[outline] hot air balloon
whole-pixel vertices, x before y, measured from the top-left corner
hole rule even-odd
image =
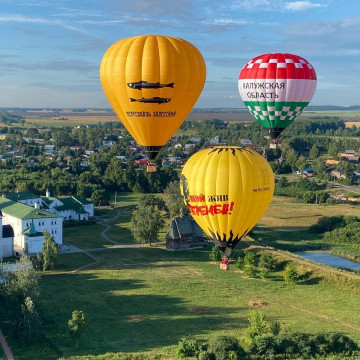
[[[246,106],[250,112],[263,127],[267,129],[272,139],[276,139],[284,129],[294,121],[301,113],[311,100],[315,91],[316,85],[316,74],[314,69],[310,63],[305,59],[296,55],[285,53],[271,53],[258,56],[246,63],[240,73],[238,84],[240,95]]]
[[[143,35],[123,39],[113,44],[106,52],[102,60],[100,68],[100,78],[103,89],[110,103],[118,117],[139,145],[143,147],[149,158],[153,160],[161,149],[181,125],[199,97],[205,82],[206,71],[204,59],[198,49],[190,43],[182,39],[167,36],[155,35]]]
[[[180,187],[185,203],[196,222],[203,230],[224,253],[227,258],[236,245],[254,226],[269,206],[274,190],[274,177],[271,167],[263,157],[250,148],[220,146],[199,151],[189,158],[184,167],[180,179]]]

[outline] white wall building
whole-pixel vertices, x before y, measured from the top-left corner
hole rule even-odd
[[[2,196],[0,199],[0,209],[3,215],[2,220],[2,225],[10,225],[13,230],[13,243],[27,253],[34,253],[41,252],[44,239],[44,231],[47,230],[54,239],[55,243],[61,245],[63,238],[63,218],[59,215],[55,214],[18,202],[13,201]]]
[[[2,261],[4,257],[9,257],[13,255],[13,239],[14,235],[12,227],[9,225],[3,225],[3,216],[1,210],[0,211],[0,261]]]
[[[94,204],[80,197],[76,196],[60,198],[51,195],[48,189],[45,196],[39,196],[26,192],[8,193],[2,196],[8,199],[44,210],[62,216],[64,220],[88,220],[89,218],[94,216]]]

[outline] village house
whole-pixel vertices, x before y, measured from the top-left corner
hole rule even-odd
[[[337,179],[346,179],[346,176],[343,170],[339,169],[335,169],[330,171],[330,175]]]
[[[282,142],[280,141],[276,141],[274,140],[270,142],[269,147],[271,149],[276,149],[281,147],[282,146]]]
[[[168,231],[166,235],[166,248],[170,250],[180,250],[198,247],[202,247],[207,245],[207,243],[202,236],[202,231],[198,224],[188,216],[181,215],[174,218],[171,223]]]
[[[359,156],[355,155],[355,150],[345,150],[345,153],[341,153],[340,156],[342,158],[344,158],[350,161],[351,162],[358,162],[359,160]]]
[[[337,165],[339,164],[339,161],[337,160],[331,159],[327,159],[326,162],[326,166]]]
[[[250,139],[249,138],[245,138],[243,137],[239,139],[241,146],[245,147],[246,146],[252,145],[252,143]]]

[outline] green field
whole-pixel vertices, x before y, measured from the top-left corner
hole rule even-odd
[[[316,234],[312,234],[307,231],[308,227],[316,223],[322,216],[349,215],[355,215],[360,217],[360,205],[340,204],[332,206],[298,203],[291,202],[290,198],[274,196],[271,204],[267,211],[255,227],[253,231],[253,236],[256,240],[260,240],[264,244],[286,250],[295,251],[299,251],[310,247],[319,248],[324,245],[320,237]]]
[[[343,118],[345,119],[350,118],[354,119],[355,118],[360,118],[360,110],[320,110],[318,111],[304,111],[302,115],[304,117],[322,117],[327,116]]]
[[[285,285],[278,272],[266,281],[246,278],[234,268],[227,272],[220,271],[217,264],[208,262],[208,250],[170,252],[160,249],[143,248],[110,250],[93,253],[99,262],[94,268],[74,274],[64,274],[45,276],[41,278],[41,308],[53,316],[53,323],[46,326],[46,332],[54,348],[43,345],[41,358],[39,352],[13,347],[16,359],[56,359],[61,352],[64,356],[84,355],[84,359],[109,352],[149,352],[173,355],[177,343],[182,336],[190,334],[204,340],[217,333],[242,337],[246,327],[250,300],[260,300],[269,304],[261,309],[269,321],[280,321],[284,329],[295,332],[344,332],[359,341],[360,328],[358,306],[360,295],[322,283],[317,275],[297,285]],[[88,321],[88,326],[77,350],[67,332],[67,321],[74,309],[84,310]]]
[[[358,309],[360,298],[360,276],[347,277],[330,274],[327,268],[320,270],[305,262],[298,260],[297,267],[302,276],[298,285],[286,285],[282,279],[282,269],[290,257],[285,253],[277,253],[282,266],[266,280],[247,278],[232,265],[230,271],[221,271],[217,264],[209,262],[209,249],[173,252],[157,247],[144,246],[139,248],[109,249],[99,234],[103,225],[92,226],[66,229],[64,240],[69,242],[69,238],[81,248],[101,244],[105,250],[92,252],[90,257],[83,253],[60,255],[56,269],[41,279],[40,309],[49,320],[45,327],[47,342],[28,348],[22,348],[10,339],[9,343],[17,360],[52,360],[75,356],[79,359],[94,359],[109,352],[159,354],[169,359],[173,358],[177,344],[182,336],[192,335],[202,341],[219,334],[243,338],[248,324],[249,301],[261,301],[268,304],[261,309],[269,322],[280,321],[283,330],[290,332],[325,333],[343,332],[360,343],[360,313]],[[285,198],[275,197],[269,209],[263,217],[254,232],[254,237],[266,238],[275,246],[305,244],[318,241],[307,233],[307,227],[316,222],[319,216],[337,214],[359,214],[360,208],[349,205],[324,206],[293,203]],[[67,331],[67,323],[74,309],[84,311],[88,324],[77,349]],[[107,224],[112,226],[107,235],[126,239],[130,215],[125,215]],[[9,329],[5,314],[0,310],[3,331],[7,333]],[[112,218],[114,212],[109,209],[99,214],[102,218]],[[82,271],[65,273],[87,265],[91,265]],[[251,241],[243,245],[255,244]]]

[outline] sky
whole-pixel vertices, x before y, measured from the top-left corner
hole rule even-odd
[[[99,68],[102,57],[110,45],[123,38],[146,34],[158,34],[182,38],[194,44],[204,56],[207,69],[207,77],[204,89],[194,107],[201,108],[244,107],[237,86],[239,72],[246,62],[258,55],[273,52],[286,52],[302,56],[312,64],[316,71],[318,79],[317,88],[310,105],[334,105],[345,106],[360,105],[360,0],[308,0],[302,1],[270,0],[68,0],[0,0],[0,107],[110,108],[109,104],[102,90],[99,78]]]

